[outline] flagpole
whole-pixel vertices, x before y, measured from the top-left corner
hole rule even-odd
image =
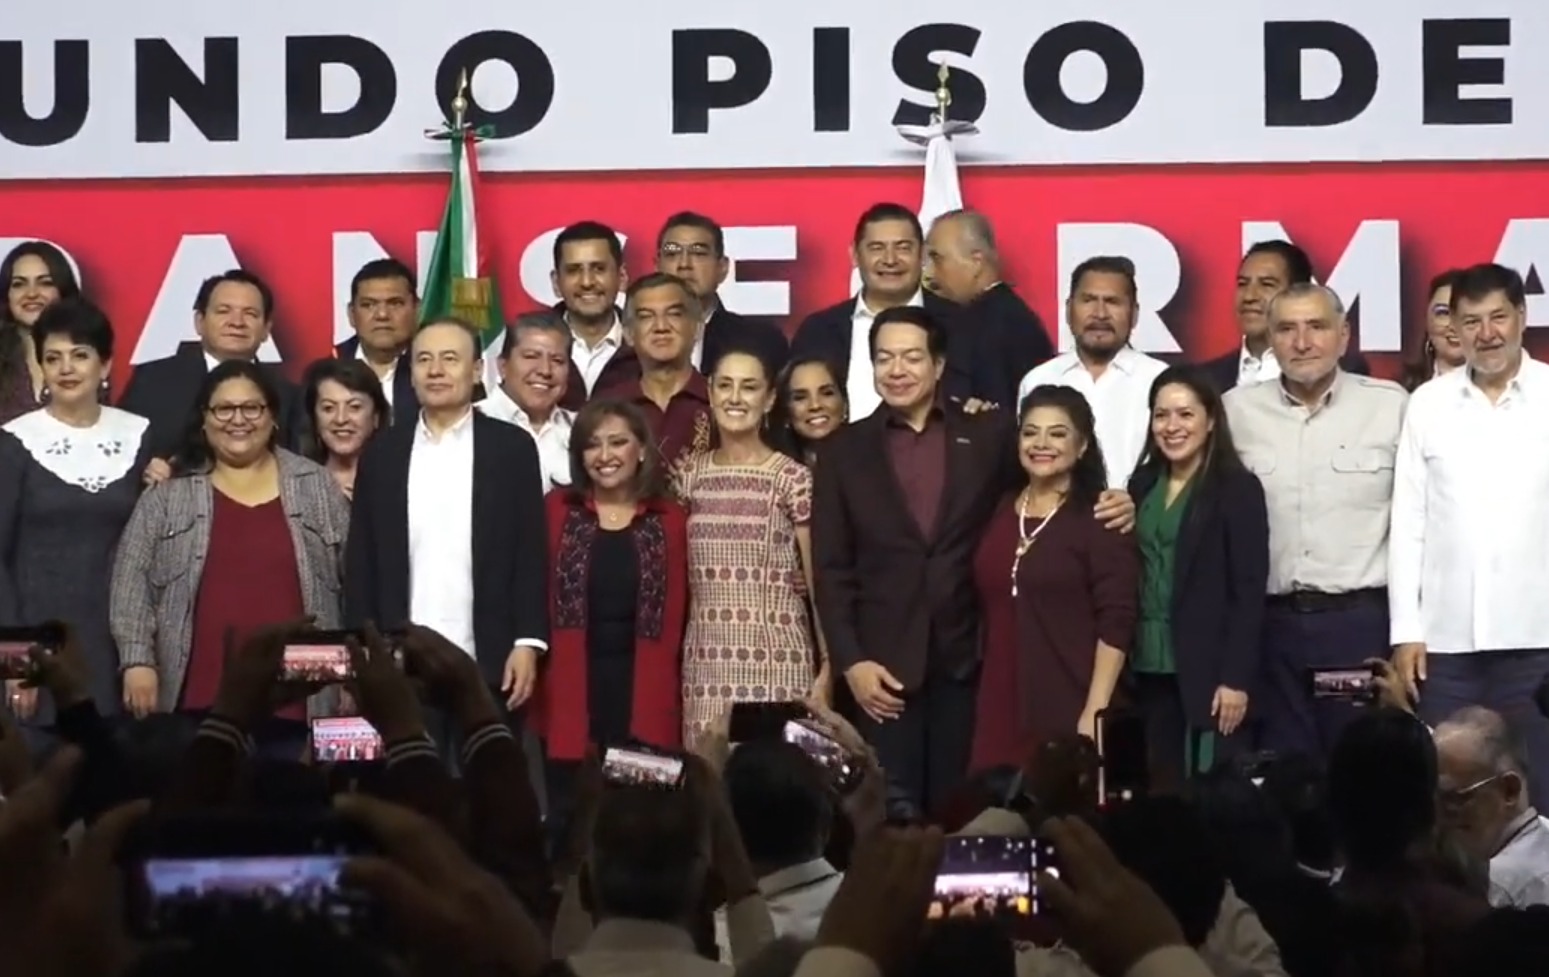
[[[452,269],[450,313],[483,330],[489,320],[493,306],[492,283],[489,278],[467,274],[468,262],[477,263],[476,256],[464,256],[463,266]],[[471,103],[468,96],[469,76],[464,68],[459,75],[457,89],[449,104],[449,119],[439,127],[424,131],[427,139],[459,143],[453,147],[454,168],[461,166],[465,154],[473,150],[473,145],[483,141],[484,133],[467,123],[467,113]],[[457,177],[454,173],[454,186]]]

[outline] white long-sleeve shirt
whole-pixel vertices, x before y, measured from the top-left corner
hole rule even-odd
[[[1549,648],[1549,474],[1549,366],[1524,355],[1518,373],[1495,404],[1475,384],[1468,369],[1453,370],[1419,387],[1412,396],[1400,437],[1396,461],[1389,553],[1390,636],[1394,644],[1422,642],[1432,654]]]

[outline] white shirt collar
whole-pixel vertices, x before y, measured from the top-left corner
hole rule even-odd
[[[535,435],[540,435],[552,428],[568,429],[574,420],[572,412],[556,406],[545,423],[535,427],[526,411],[499,384],[489,388],[488,395],[474,406],[487,416],[523,427]]]
[[[1521,354],[1521,360],[1515,375],[1507,385],[1506,394],[1514,398],[1524,396],[1532,397],[1534,393],[1534,381],[1532,377],[1538,367],[1524,348]],[[1474,380],[1471,367],[1465,365],[1440,376],[1437,380],[1444,380],[1456,377],[1456,381],[1465,396],[1472,397],[1485,397],[1484,393]]]
[[[416,425],[416,443],[439,444],[460,439],[468,435],[472,429],[473,408],[470,406],[465,414],[442,434],[438,436],[429,429],[422,409]]]
[[[1108,365],[1128,376],[1134,374],[1142,362],[1141,355],[1132,347],[1127,345],[1120,349]],[[1081,360],[1078,352],[1073,350],[1065,355],[1069,358],[1061,372],[1068,373],[1087,370],[1086,364]]]
[[[872,310],[865,302],[863,291],[855,297],[855,305],[852,315],[852,320],[867,320],[874,319],[880,312]],[[923,307],[923,289],[917,289],[917,291],[905,305],[909,307]]]
[[[623,326],[615,309],[611,326],[608,331],[599,341],[595,347],[588,345],[572,327],[573,342],[592,352],[606,348],[616,348],[623,343]],[[565,313],[564,319],[566,326],[570,326],[569,314]]]

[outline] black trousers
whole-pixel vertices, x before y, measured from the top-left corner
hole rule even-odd
[[[939,808],[966,775],[972,743],[974,710],[977,698],[977,684],[972,676],[965,680],[939,674],[927,676],[922,686],[904,695],[905,705],[899,718],[879,723],[857,709],[857,729],[875,750],[887,777],[888,814],[892,818],[912,820],[926,816]]]
[[[1172,793],[1180,789],[1188,779],[1211,770],[1248,752],[1248,737],[1240,726],[1230,737],[1222,737],[1212,728],[1201,728],[1190,725],[1187,719],[1179,684],[1176,675],[1132,673],[1132,688],[1136,710],[1145,718],[1152,790],[1159,793]]]

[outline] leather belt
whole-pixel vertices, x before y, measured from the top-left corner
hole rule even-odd
[[[1297,590],[1288,594],[1268,596],[1268,606],[1300,614],[1310,614],[1336,612],[1368,605],[1386,606],[1387,592],[1385,588],[1364,588],[1356,590],[1336,593],[1313,590]]]

